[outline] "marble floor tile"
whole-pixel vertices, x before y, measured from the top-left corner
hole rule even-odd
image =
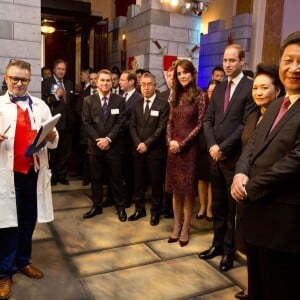
[[[212,233],[210,232],[203,233],[203,232],[200,233],[192,229],[190,236],[189,244],[184,247],[180,247],[179,242],[173,243],[167,243],[167,239],[156,241],[148,242],[148,245],[161,257],[165,259],[169,259],[182,256],[197,254],[202,251],[203,251],[209,247],[212,239]]]
[[[218,267],[221,256],[208,261],[200,260],[197,254],[210,246],[213,238],[212,223],[192,217],[189,244],[185,247],[180,247],[178,243],[167,244],[167,239],[172,230],[173,220],[161,218],[158,226],[149,225],[150,215],[150,202],[146,204],[147,216],[135,222],[120,222],[118,218],[114,207],[104,208],[104,213],[91,219],[83,219],[82,215],[91,208],[90,187],[82,187],[79,180],[67,186],[58,185],[53,188],[53,197],[55,212],[55,220],[47,224],[37,224],[33,239],[33,263],[45,271],[45,278],[38,280],[29,279],[21,274],[16,274],[13,279],[13,291],[12,300],[28,299],[33,300],[104,300],[108,299],[119,300],[173,300],[218,299],[225,300],[233,299],[235,293],[247,285],[247,278],[245,260],[235,260],[235,268],[225,273],[219,272]],[[135,212],[135,208],[133,204],[127,211],[128,216]]]
[[[87,286],[92,299],[98,300],[111,299],[117,299],[121,300],[129,299],[133,300],[138,299],[156,300],[183,299],[187,299],[191,296],[207,292],[213,290],[223,289],[232,285],[231,281],[213,268],[207,264],[205,264],[195,256],[171,260],[152,264],[105,274],[93,276],[85,278],[85,282]]]
[[[128,246],[111,249],[72,257],[72,260],[78,269],[81,276],[88,276],[93,275],[99,273],[105,273],[127,268],[135,267],[140,265],[144,265],[157,262],[161,260],[149,247],[144,244],[138,244],[136,245]]]
[[[23,299],[38,300],[47,300],[54,299],[59,300],[80,300],[87,299],[85,290],[80,279],[76,277],[73,269],[66,259],[61,253],[61,251],[55,241],[48,241],[42,242],[38,241],[38,242],[33,243],[33,256],[32,263],[41,269],[45,273],[45,277],[41,279],[32,279],[27,277],[22,274],[18,273],[13,277],[13,296],[11,299],[15,299],[19,300]]]

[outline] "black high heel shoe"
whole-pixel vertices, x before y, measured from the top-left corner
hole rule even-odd
[[[183,226],[183,224],[181,224],[178,234],[176,238],[170,237],[172,236],[169,236],[168,241],[168,243],[174,243],[178,241],[179,239],[180,234]]]
[[[195,217],[196,217],[197,221],[198,220],[204,219],[205,215],[205,213],[199,215],[198,212]]]

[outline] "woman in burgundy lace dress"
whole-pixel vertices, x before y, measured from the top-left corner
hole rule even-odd
[[[198,135],[202,127],[204,114],[208,103],[207,94],[199,89],[196,83],[196,79],[197,71],[191,62],[187,60],[180,60],[176,63],[174,74],[173,97],[171,100],[171,107],[167,129],[167,138],[168,150],[166,176],[166,192],[173,192],[173,200],[174,220],[173,231],[168,240],[169,243],[176,242],[179,240],[180,246],[184,246],[188,244],[189,238],[189,227],[192,214],[197,193],[197,172],[198,146]],[[183,212],[183,220],[180,218]]]

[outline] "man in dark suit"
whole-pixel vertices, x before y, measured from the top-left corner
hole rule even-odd
[[[166,80],[168,89],[160,93],[160,98],[164,99],[165,101],[170,102],[172,88],[173,84],[174,72],[175,68],[174,66],[170,66],[166,72]],[[166,219],[170,218],[174,217],[172,200],[173,196],[173,194],[168,192],[165,192],[164,197],[162,208],[162,213]],[[164,161],[163,171],[163,175],[165,179],[166,167],[167,153],[166,153]]]
[[[111,92],[118,95],[122,95],[123,93],[122,89],[120,87],[119,83],[120,77],[120,73],[116,72],[118,71],[113,71],[112,74],[112,85]]]
[[[169,103],[158,97],[155,92],[156,84],[155,76],[148,72],[143,74],[140,81],[143,98],[137,101],[133,108],[130,126],[130,132],[134,146],[134,170],[135,174],[134,193],[134,199],[136,202],[136,210],[134,214],[129,217],[128,221],[135,221],[142,217],[146,217],[145,204],[145,184],[147,174],[150,180],[152,191],[152,200],[150,225],[154,226],[159,224],[163,194],[163,186],[162,165],[166,150],[165,133],[168,119],[169,109]]]
[[[125,120],[125,102],[122,96],[110,93],[112,82],[110,70],[103,69],[98,72],[97,77],[97,85],[99,94],[90,95],[84,99],[82,117],[84,127],[88,136],[88,152],[90,164],[92,197],[93,205],[88,212],[84,214],[83,218],[91,218],[98,214],[102,214],[103,208],[103,190],[104,178],[107,177],[115,203],[119,219],[122,222],[126,221],[127,217],[125,210],[124,195],[122,183],[122,157],[124,145],[122,133]]]
[[[249,299],[275,300],[280,299],[295,299],[299,293],[300,273],[300,188],[299,184],[300,166],[300,31],[291,34],[284,41],[280,50],[279,76],[286,90],[286,96],[274,101],[268,108],[263,118],[242,154],[237,164],[231,190],[231,196],[242,204],[241,218],[247,249],[248,281]]]
[[[125,186],[125,203],[126,207],[130,206],[132,201],[134,185],[134,166],[133,155],[132,151],[133,145],[130,134],[129,128],[132,111],[134,106],[138,100],[143,99],[142,95],[136,91],[136,86],[137,80],[136,75],[134,72],[126,70],[127,71],[123,71],[120,77],[120,87],[123,93],[123,96],[125,100],[125,110],[126,118],[124,126],[124,137],[125,149],[122,162],[123,162],[123,178]]]
[[[53,76],[42,81],[42,98],[49,106],[53,115],[60,113],[61,117],[56,126],[59,133],[59,140],[57,148],[50,151],[50,159],[49,163],[52,174],[51,184],[56,186],[57,182],[62,184],[69,185],[69,181],[67,180],[68,160],[71,152],[72,142],[72,130],[75,118],[73,103],[73,85],[71,81],[65,78],[67,67],[67,62],[61,59],[57,59],[54,63],[53,72]]]
[[[235,250],[234,235],[235,209],[236,207],[235,202],[230,195],[230,186],[232,182],[236,162],[239,157],[241,149],[241,136],[246,118],[256,107],[252,97],[252,81],[243,75],[242,69],[245,62],[245,50],[236,44],[231,44],[225,48],[223,59],[223,67],[229,79],[216,86],[207,110],[204,121],[204,131],[210,155],[210,175],[212,190],[212,204],[214,220],[214,235],[212,246],[207,250],[199,254],[200,259],[209,259],[219,255],[223,255],[220,264],[220,269],[225,272],[233,267],[234,254]]]
[[[88,185],[90,182],[90,173],[88,157],[87,153],[87,142],[88,138],[84,127],[82,121],[82,110],[84,98],[94,94],[98,94],[97,83],[97,72],[93,70],[89,70],[89,85],[84,89],[80,93],[77,98],[75,106],[75,110],[78,124],[79,124],[79,141],[78,146],[79,160],[78,165],[79,163],[79,173],[82,173],[83,185]]]

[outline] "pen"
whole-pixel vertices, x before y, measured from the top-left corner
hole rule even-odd
[[[10,129],[11,125],[9,125],[5,131],[4,130],[3,135],[5,135],[8,131]]]

